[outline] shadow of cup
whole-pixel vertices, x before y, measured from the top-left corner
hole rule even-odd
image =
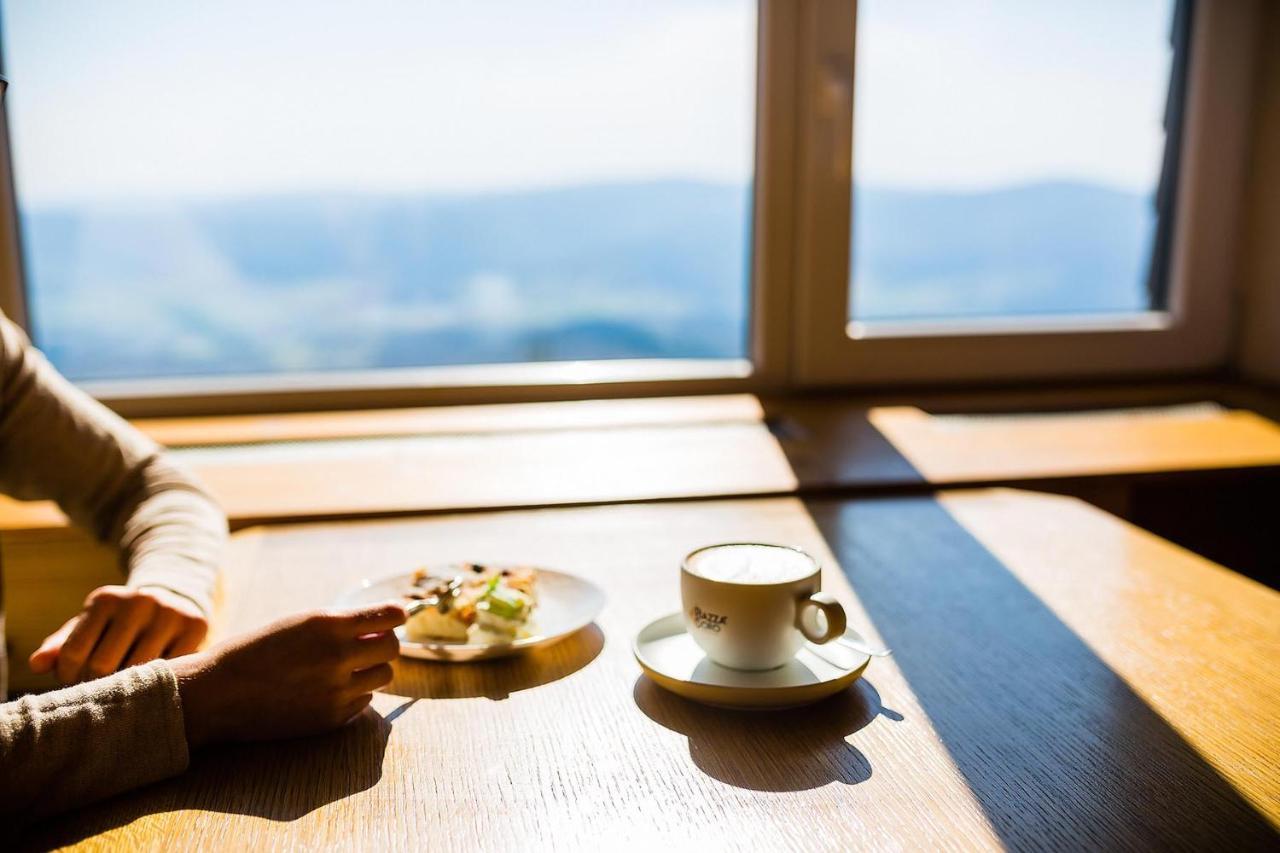
[[[837,782],[854,785],[869,779],[873,770],[865,756],[845,739],[882,714],[900,720],[897,714],[883,709],[876,688],[863,678],[835,696],[810,706],[776,711],[737,711],[700,705],[665,690],[643,675],[634,684],[633,697],[637,706],[652,722],[688,737],[690,757],[701,771],[726,784],[751,790],[780,792],[806,790]]]
[[[497,701],[508,698],[511,694],[560,680],[586,667],[600,654],[604,645],[604,635],[594,623],[553,644],[533,649],[509,657],[462,663],[427,661],[402,657],[393,664],[395,678],[379,692],[415,699],[439,699],[486,698]]]

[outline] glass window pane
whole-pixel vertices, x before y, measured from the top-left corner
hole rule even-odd
[[[1175,0],[1031,2],[1024,0],[859,0],[854,113],[854,211],[851,265],[851,317],[861,321],[1133,312],[1163,307],[1163,267],[1151,267],[1159,220],[1157,197],[1171,203],[1173,161],[1165,167],[1166,107],[1178,108],[1177,98],[1169,99],[1173,51]],[[1168,171],[1168,186],[1161,192],[1162,173]]]
[[[37,340],[63,371],[78,379],[343,369],[605,358],[745,356],[755,85],[755,4],[749,0],[487,0],[483,3],[314,0],[84,3],[4,2],[4,54],[28,286]]]

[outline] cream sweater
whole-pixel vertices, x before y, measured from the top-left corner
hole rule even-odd
[[[22,499],[54,499],[73,521],[118,547],[129,587],[163,587],[184,596],[209,614],[218,563],[226,537],[226,518],[195,480],[165,457],[158,446],[62,378],[8,319],[0,315],[0,491]],[[175,678],[165,662],[153,662],[98,680],[0,705],[0,813],[39,817],[184,771],[188,761],[181,705]],[[0,644],[0,702],[4,700],[5,654]],[[3,630],[4,601],[0,597],[0,635]]]

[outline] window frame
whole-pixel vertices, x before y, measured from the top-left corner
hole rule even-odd
[[[789,0],[758,0],[754,159],[746,358],[736,359],[634,359],[396,368],[280,374],[234,375],[82,381],[77,385],[125,417],[138,417],[538,401],[637,396],[768,392],[785,387],[789,376],[790,299],[783,280],[790,277],[793,205],[795,16]],[[11,262],[0,268],[0,308],[35,340],[24,285],[21,238],[6,118],[0,118],[0,253]]]
[[[22,264],[22,254],[16,197],[12,178],[7,110],[0,99],[0,310],[25,330],[29,328],[29,321]],[[4,68],[0,62],[0,73]]]
[[[1234,260],[1249,122],[1257,11],[1251,4],[1195,3],[1173,246],[1170,310],[1122,317],[1024,318],[932,324],[877,324],[857,341],[847,335],[853,92],[855,0],[758,0],[755,136],[747,359],[719,360],[631,360],[380,369],[364,371],[82,382],[83,388],[126,417],[236,413],[736,392],[765,393],[820,387],[867,388],[890,383],[944,384],[1160,373],[1202,373],[1225,365],[1234,339]],[[23,282],[17,211],[5,119],[0,118],[0,309],[29,329]]]
[[[854,40],[843,36],[856,27],[856,2],[818,0],[807,6],[801,29],[801,92],[798,187],[801,194],[797,254],[794,377],[798,385],[983,382],[1172,373],[1202,373],[1226,365],[1234,339],[1234,264],[1248,140],[1257,9],[1249,4],[1195,2],[1191,12],[1190,54],[1181,133],[1167,309],[1123,315],[1018,317],[920,322],[848,323],[852,168]]]

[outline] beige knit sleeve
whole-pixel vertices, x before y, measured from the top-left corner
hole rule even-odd
[[[20,816],[23,823],[175,775],[186,769],[189,760],[180,698],[175,676],[165,661],[155,661],[97,680],[43,694],[26,696],[0,707],[0,815]]]
[[[61,377],[14,324],[0,314],[0,491],[22,499],[54,499],[73,521],[119,547],[130,587],[163,586],[196,602],[206,616],[210,612],[217,566],[226,537],[226,518],[195,478],[168,459],[156,444]]]

